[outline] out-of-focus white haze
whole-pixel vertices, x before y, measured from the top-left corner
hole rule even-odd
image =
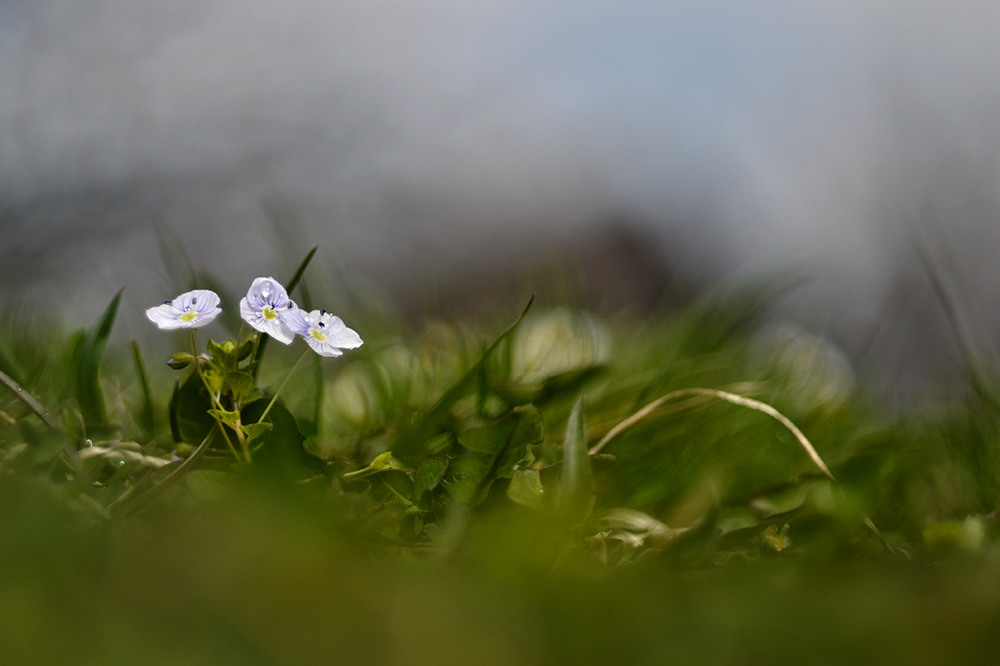
[[[793,308],[816,328],[859,332],[856,358],[883,326],[933,337],[926,321],[936,320],[938,342],[948,340],[912,248],[916,236],[944,263],[988,335],[1000,325],[996,253],[1000,245],[1000,4],[972,0],[944,3],[927,0],[705,1],[368,0],[170,0],[0,0],[0,275],[3,303],[45,303],[88,325],[117,289],[127,284],[129,313],[174,294],[157,246],[156,225],[174,230],[197,264],[218,268],[233,289],[276,270],[276,239],[265,220],[275,205],[293,217],[330,264],[346,263],[391,290],[450,276],[535,245],[568,248],[604,233],[608,219],[624,225],[676,274],[709,284],[754,267],[791,266],[810,279]]]

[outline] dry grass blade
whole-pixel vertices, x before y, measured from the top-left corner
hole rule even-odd
[[[707,396],[763,413],[775,419],[791,432],[801,447],[817,467],[829,478],[835,481],[834,476],[807,438],[795,424],[769,404],[750,398],[718,389],[700,388],[688,388],[671,392],[653,401],[622,421],[608,432],[600,441],[589,450],[590,456],[598,453],[615,437],[656,411],[661,405],[676,399],[695,396]]]

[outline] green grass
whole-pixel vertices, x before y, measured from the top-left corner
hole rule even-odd
[[[910,413],[886,415],[873,405],[829,343],[800,331],[771,335],[760,320],[767,291],[753,289],[707,297],[683,311],[642,316],[593,314],[547,297],[477,318],[410,325],[369,304],[347,321],[365,337],[365,346],[338,359],[310,358],[281,392],[247,463],[223,442],[206,413],[210,406],[193,367],[172,371],[161,361],[190,342],[165,333],[155,346],[107,347],[119,300],[86,332],[46,335],[11,324],[0,333],[0,365],[7,387],[0,396],[0,655],[2,663],[184,664],[359,663],[441,664],[854,662],[989,663],[1000,642],[1000,555],[995,512],[999,480],[996,399],[980,383],[963,402],[915,406]],[[254,422],[298,356],[272,344],[260,360],[257,394],[245,387],[242,423]],[[198,344],[230,334],[199,330]]]

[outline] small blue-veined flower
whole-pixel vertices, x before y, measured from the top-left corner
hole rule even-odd
[[[294,338],[294,334],[285,321],[285,317],[289,311],[297,310],[295,304],[290,300],[284,287],[271,277],[259,277],[254,280],[246,296],[240,301],[240,310],[242,319],[255,329],[267,334],[286,345],[291,343]]]
[[[184,328],[197,328],[211,322],[222,310],[218,307],[220,299],[216,293],[210,290],[194,290],[180,295],[159,305],[146,310],[146,315],[148,319],[162,330],[172,330]]]
[[[320,310],[314,310],[308,313],[300,309],[294,309],[287,312],[285,319],[288,325],[294,332],[303,337],[308,345],[318,354],[325,357],[340,357],[345,349],[355,349],[364,344],[358,333],[352,329],[348,328],[340,318]]]

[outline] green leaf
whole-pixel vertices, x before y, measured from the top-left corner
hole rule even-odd
[[[86,424],[101,426],[108,426],[103,394],[100,387],[99,370],[104,351],[113,326],[124,290],[119,290],[99,320],[86,334],[77,359],[76,390],[76,397]]]
[[[400,470],[388,470],[378,476],[392,492],[407,506],[412,506],[415,504],[414,497],[414,482],[406,473]]]
[[[298,476],[312,464],[313,459],[307,454],[303,444],[305,439],[298,427],[296,420],[289,410],[278,400],[271,408],[267,417],[271,427],[270,431],[257,437],[253,456],[254,464],[260,468],[294,476]],[[243,419],[250,427],[257,423],[269,403],[269,399],[260,399],[243,408]]]
[[[221,393],[225,383],[225,376],[224,371],[221,371],[210,365],[203,369],[202,373],[206,382],[213,393],[217,394]]]
[[[189,443],[202,441],[216,422],[208,411],[211,407],[211,400],[200,379],[195,373],[191,373],[184,382],[176,383],[169,407],[171,428],[175,442],[185,442]]]
[[[271,431],[273,427],[272,423],[268,422],[260,422],[243,425],[241,425],[241,430],[245,435],[248,444],[252,443],[257,439],[265,435]]]
[[[379,455],[370,463],[369,468],[376,471],[395,469],[403,469],[404,465],[394,457],[391,451],[386,451]]]
[[[507,490],[507,496],[513,501],[524,506],[536,509],[543,509],[545,502],[545,491],[538,470],[519,470],[514,472]]]
[[[232,411],[216,409],[208,410],[209,414],[224,424],[229,426],[235,428],[240,418],[240,413],[237,411]]]
[[[438,486],[447,472],[449,464],[447,459],[438,457],[430,457],[424,459],[418,464],[414,476],[414,497],[418,499],[422,496],[425,491],[432,490]]]
[[[344,479],[354,479],[363,478],[387,470],[400,469],[398,470],[406,469],[404,464],[394,457],[391,451],[386,451],[379,455],[366,467],[342,474]]]
[[[421,447],[430,439],[453,405],[466,393],[468,388],[479,375],[480,370],[503,341],[514,332],[529,311],[534,299],[533,295],[516,321],[495,340],[483,353],[477,362],[457,381],[446,391],[430,411],[417,423],[416,427],[404,434],[397,440],[392,448],[397,454],[404,459],[417,455]]]
[[[262,396],[262,392],[257,387],[252,373],[236,370],[231,370],[224,373],[224,385],[232,392],[234,400],[239,404],[248,404],[257,400]]]
[[[490,475],[496,457],[485,454],[473,452],[469,452],[464,455],[452,461],[449,468],[451,480],[444,485],[445,490],[449,496],[458,501],[469,504],[480,504],[491,484]]]
[[[524,445],[532,445],[541,443],[544,439],[544,419],[539,409],[533,405],[530,404],[520,407],[516,410],[519,417],[517,428],[513,436],[513,440],[517,446]]]
[[[217,343],[210,338],[205,346],[210,355],[214,364],[221,368],[234,368],[236,364],[237,352],[236,343],[229,338],[221,343]]]
[[[251,336],[241,342],[236,353],[238,361],[242,361],[248,357],[253,350],[254,342],[254,337]]]
[[[458,436],[458,443],[469,450],[494,455],[500,454],[508,444],[518,424],[519,418],[517,414],[509,414],[504,417],[487,425],[471,429]]]
[[[452,480],[445,488],[454,499],[478,505],[485,499],[493,483],[499,478],[510,478],[528,456],[528,447],[541,441],[543,436],[543,426],[541,414],[533,405],[518,409],[499,420],[482,428],[472,429],[458,439],[469,451],[451,463]],[[461,439],[466,435],[470,435],[465,442]]]
[[[592,500],[591,493],[591,467],[584,434],[583,415],[583,402],[582,397],[575,405],[568,420],[567,431],[563,447],[563,461],[562,472],[555,490],[555,505],[557,510],[570,516],[580,517],[589,512]]]
[[[544,424],[542,416],[538,409],[531,404],[517,409],[516,414],[518,418],[516,427],[507,445],[495,463],[493,473],[495,478],[511,478],[515,471],[529,456],[528,451],[530,447],[543,441],[544,435]]]

